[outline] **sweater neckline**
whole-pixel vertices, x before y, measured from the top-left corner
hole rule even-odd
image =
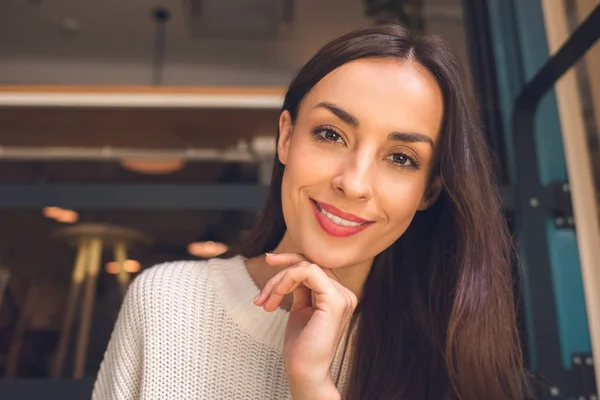
[[[230,316],[240,327],[256,340],[278,351],[283,351],[283,340],[289,312],[280,308],[272,312],[267,312],[262,308],[254,305],[253,300],[260,290],[248,271],[243,256],[235,256],[229,259],[215,259],[209,260],[210,265],[209,272],[216,289],[216,294]]]

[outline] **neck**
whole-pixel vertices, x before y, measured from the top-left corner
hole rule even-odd
[[[337,278],[341,284],[356,294],[356,296],[360,299],[362,295],[364,284],[370,271],[373,261],[371,258],[352,265],[334,268],[330,269]],[[264,256],[258,256],[251,260],[248,266],[249,271],[257,284],[262,288],[269,279],[285,268],[272,266],[265,261]],[[277,247],[272,252],[276,254],[283,253],[296,253],[303,254],[301,250],[293,241],[287,232]]]

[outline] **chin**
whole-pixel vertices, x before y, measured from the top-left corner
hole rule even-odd
[[[363,262],[374,257],[369,250],[370,244],[368,237],[363,237],[364,233],[345,238],[334,237],[325,234],[318,225],[302,225],[294,227],[288,231],[291,240],[299,251],[309,261],[321,267],[331,269],[342,268],[352,266]]]
[[[333,269],[345,267],[353,265],[363,261],[357,257],[352,257],[346,249],[337,249],[325,248],[322,246],[302,246],[305,247],[302,254],[311,262],[323,268]]]

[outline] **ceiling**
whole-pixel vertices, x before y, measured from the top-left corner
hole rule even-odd
[[[151,12],[158,6],[166,7],[172,13],[166,27],[164,83],[174,85],[228,85],[287,84],[298,66],[328,40],[346,31],[369,24],[363,13],[362,0],[303,0],[294,2],[292,28],[269,39],[257,39],[248,35],[224,38],[200,36],[192,32],[193,19],[188,0],[143,0],[82,2],[74,0],[3,0],[0,6],[0,82],[13,83],[150,84],[155,48],[155,24]],[[233,16],[240,0],[225,0],[232,4],[231,13]]]
[[[35,84],[149,84],[152,80],[156,27],[151,12],[158,6],[166,7],[171,15],[166,28],[165,44],[164,85],[286,85],[300,65],[329,40],[347,31],[373,24],[365,15],[364,0],[297,0],[292,2],[291,23],[285,24],[276,35],[259,38],[252,35],[235,35],[227,37],[200,35],[192,28],[199,24],[189,4],[199,0],[107,0],[91,2],[72,0],[1,0],[0,5],[0,83]],[[424,9],[428,31],[445,36],[465,61],[465,43],[460,0],[424,0]],[[230,12],[218,14],[223,26],[233,26],[233,21],[251,20],[251,14],[238,15],[242,3],[263,4],[255,9],[270,10],[268,6],[284,0],[202,0],[203,5],[228,3]]]

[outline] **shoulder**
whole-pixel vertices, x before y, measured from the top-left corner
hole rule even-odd
[[[145,270],[136,278],[132,284],[132,288],[144,291],[148,291],[179,290],[187,286],[193,285],[195,281],[206,277],[208,268],[209,261],[177,261],[158,264]]]
[[[234,262],[234,259],[210,259],[201,261],[177,261],[158,264],[143,271],[139,276],[135,278],[131,286],[131,290],[136,294],[168,294],[173,293],[181,295],[182,293],[196,291],[202,288],[211,278],[211,269],[216,268],[220,268]]]
[[[236,263],[236,258],[230,259],[211,259],[203,261],[178,261],[159,264],[147,269],[134,279],[129,290],[128,297],[133,297],[135,302],[141,302],[145,305],[163,307],[169,305],[180,306],[187,302],[193,302],[204,296],[213,289],[213,277],[211,271],[215,269],[219,270]]]

